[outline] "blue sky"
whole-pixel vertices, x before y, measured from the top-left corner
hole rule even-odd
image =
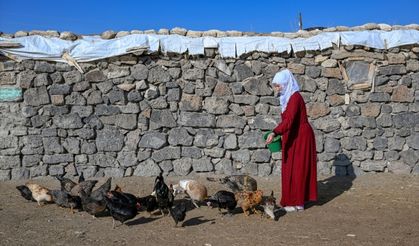
[[[281,31],[285,32],[298,30],[298,13],[302,12],[304,28],[315,26],[323,26],[327,27],[340,25],[351,26],[361,25],[369,22],[406,25],[413,23],[419,23],[419,0],[403,0],[393,1],[385,0],[311,1],[307,0],[271,1],[234,1],[222,0],[205,1],[157,0],[142,1],[104,0],[100,1],[78,0],[52,0],[36,1],[22,0],[18,1],[8,0],[0,0],[0,31],[7,33],[13,33],[19,30],[47,30],[70,31],[80,34],[95,34],[107,30],[141,30],[180,27],[193,30],[207,30],[212,29],[263,32]]]

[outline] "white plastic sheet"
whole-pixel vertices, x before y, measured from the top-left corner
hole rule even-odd
[[[85,36],[81,39],[74,41],[67,41],[56,38],[50,38],[39,36],[29,36],[12,39],[0,38],[0,41],[15,42],[21,43],[24,47],[18,48],[6,48],[0,49],[0,54],[9,55],[21,59],[32,59],[65,62],[62,56],[66,52],[78,62],[86,62],[126,54],[136,48],[147,49],[150,53],[155,51],[182,53],[188,52],[193,55],[199,55],[204,54],[204,48],[217,48],[222,57],[236,57],[254,51],[258,51],[270,53],[275,52],[281,53],[285,52],[311,50],[321,50],[329,48],[334,44],[359,45],[380,49],[391,48],[404,45],[419,43],[419,31],[413,30],[396,30],[388,32],[376,30],[362,31],[321,33],[313,37],[291,39],[266,36],[246,37],[224,37],[220,38],[210,37],[195,38],[176,35],[135,34],[109,40],[104,40],[97,36]]]

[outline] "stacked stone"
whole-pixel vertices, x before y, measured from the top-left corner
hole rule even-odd
[[[23,89],[23,102],[1,103],[0,160],[0,180],[17,179],[48,175],[84,173],[86,177],[155,176],[162,170],[166,175],[187,175],[191,173],[204,172],[224,174],[241,173],[264,176],[280,174],[280,154],[271,154],[264,144],[263,133],[275,127],[281,113],[279,103],[269,84],[275,73],[285,66],[297,76],[316,135],[319,173],[342,175],[367,172],[419,173],[418,159],[419,139],[418,116],[419,77],[418,48],[406,47],[387,52],[350,46],[315,52],[302,53],[294,55],[254,53],[235,59],[221,59],[215,50],[206,57],[185,57],[181,55],[127,55],[90,63],[82,63],[83,74],[67,64],[41,61],[26,61],[19,63],[8,60],[0,60],[0,85],[15,86]],[[365,61],[380,64],[374,92],[348,89],[338,64],[359,56]]]

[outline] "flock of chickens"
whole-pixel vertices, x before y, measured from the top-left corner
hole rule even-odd
[[[40,205],[44,203],[54,203],[61,207],[69,208],[73,213],[75,209],[86,212],[93,216],[109,214],[113,217],[113,228],[115,228],[115,220],[120,221],[122,225],[127,221],[134,218],[140,211],[147,211],[151,217],[151,214],[158,209],[163,216],[170,214],[174,221],[176,226],[185,219],[189,205],[189,201],[181,200],[175,201],[175,197],[179,194],[185,194],[193,205],[197,208],[204,204],[211,207],[218,207],[221,214],[223,209],[227,210],[226,215],[231,216],[237,206],[241,207],[245,215],[248,216],[250,212],[268,216],[273,219],[278,219],[274,212],[278,211],[273,193],[265,197],[262,191],[257,189],[257,183],[255,179],[247,175],[237,175],[227,176],[221,179],[207,178],[208,181],[215,182],[219,182],[226,185],[231,191],[223,190],[218,191],[211,196],[208,196],[206,186],[195,180],[180,180],[178,184],[168,186],[164,181],[162,173],[156,177],[154,184],[153,191],[150,195],[143,197],[138,197],[129,193],[124,192],[117,184],[112,191],[111,186],[112,179],[108,178],[106,182],[94,190],[97,180],[85,180],[83,174],[79,176],[79,179],[77,183],[68,178],[63,175],[55,176],[59,181],[61,186],[59,190],[50,190],[38,184],[31,182],[16,187],[24,198],[30,201],[35,201]]]

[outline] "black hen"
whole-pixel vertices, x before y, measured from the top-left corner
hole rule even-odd
[[[220,212],[221,212],[221,208],[226,209],[231,216],[233,210],[234,210],[237,205],[237,201],[236,201],[234,193],[228,191],[222,190],[217,192],[214,195],[209,198],[205,200],[209,206],[213,204],[216,204]]]
[[[21,185],[16,187],[19,191],[22,197],[29,201],[35,201],[33,197],[32,198],[32,194],[31,190],[28,187],[24,185]]]
[[[98,188],[91,193],[90,196],[92,198],[99,201],[103,200],[106,193],[110,191],[111,187],[111,184],[112,178],[108,178],[108,180]]]
[[[53,176],[59,180],[61,186],[61,190],[69,193],[77,184],[73,181],[70,179],[64,177],[64,174],[60,175]]]
[[[165,184],[164,179],[161,172],[159,176],[156,177],[155,181],[154,190],[158,206],[158,207],[163,215],[167,214],[163,212],[166,211],[173,206],[174,195],[167,185]]]
[[[70,208],[71,212],[73,212],[73,209],[76,208],[80,208],[81,206],[81,200],[79,197],[73,196],[64,191],[58,190],[53,190],[48,192],[52,197],[52,199],[57,205],[61,207]]]
[[[98,201],[89,197],[83,190],[80,190],[79,193],[83,210],[92,215],[95,217],[97,215],[105,211],[106,207],[106,204],[104,200],[100,201]]]
[[[116,220],[120,221],[122,225],[124,222],[133,218],[137,215],[137,210],[139,205],[135,200],[135,203],[125,195],[118,192],[112,191],[106,194],[104,198],[105,198],[106,206],[110,212],[110,213],[113,218],[113,228],[115,228],[115,220]]]
[[[175,222],[175,226],[177,227],[178,222],[182,222],[185,219],[186,215],[186,209],[187,211],[186,204],[183,202],[180,203],[172,207],[169,207],[169,210],[170,214],[174,220]]]
[[[139,197],[138,200],[141,205],[141,208],[144,208],[149,214],[158,208],[158,206],[157,201],[155,196],[149,195],[144,197]]]

